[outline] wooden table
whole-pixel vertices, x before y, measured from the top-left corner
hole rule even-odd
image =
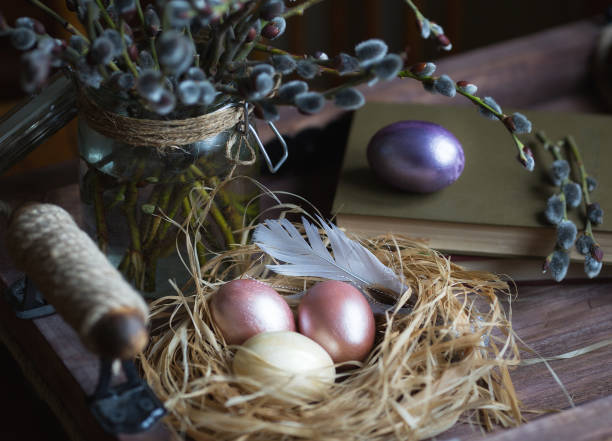
[[[449,74],[455,80],[466,79],[478,85],[482,96],[491,95],[502,105],[526,109],[601,111],[602,107],[588,85],[588,60],[600,29],[594,22],[579,22],[562,27],[440,61],[438,71]],[[116,439],[103,432],[87,411],[85,399],[96,385],[97,360],[82,347],[75,334],[57,315],[30,321],[17,320],[4,300],[0,300],[0,335],[28,378],[54,411],[72,439],[103,440]],[[518,286],[518,296],[513,305],[513,324],[518,335],[543,356],[553,356],[612,337],[612,281],[588,282]],[[578,406],[560,413],[545,415],[519,428],[487,435],[490,440],[529,440],[533,439],[590,440],[612,437],[612,346],[608,346],[579,357],[550,363]],[[341,156],[341,145],[331,145],[345,138],[348,118],[329,105],[323,113],[307,119],[290,109],[283,112],[281,131],[292,136],[308,128],[321,128],[341,116],[334,133],[314,131],[312,143],[326,142],[331,152],[316,170],[303,171],[286,169],[277,176],[265,178],[271,186],[297,192],[314,202],[324,214],[329,215]],[[51,199],[73,211],[77,202],[76,163],[67,163],[53,168],[0,180],[0,199],[25,200]],[[543,364],[518,368],[512,376],[520,397],[527,409],[563,409],[570,405]],[[424,92],[419,84],[410,80],[386,83],[365,91],[370,100],[440,102],[464,106],[472,105],[458,97],[451,100]],[[0,275],[2,284],[10,283],[20,276],[8,260],[0,237]],[[161,425],[151,432],[134,436],[120,436],[122,440],[170,440],[170,433]],[[439,438],[458,436],[462,439],[475,439],[484,435],[464,426],[459,426]]]

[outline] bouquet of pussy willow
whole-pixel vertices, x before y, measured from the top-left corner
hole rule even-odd
[[[303,14],[305,10],[323,0],[286,1],[282,0],[158,0],[151,2],[136,0],[66,0],[67,8],[74,12],[86,32],[82,33],[69,21],[38,0],[28,0],[60,22],[72,35],[67,42],[50,37],[41,23],[32,18],[21,17],[12,28],[0,16],[0,32],[9,36],[14,47],[25,52],[22,57],[22,86],[28,92],[34,92],[44,85],[53,67],[69,66],[81,85],[95,89],[105,86],[136,99],[146,109],[169,119],[192,107],[192,114],[201,113],[221,97],[233,97],[250,105],[257,117],[270,121],[278,119],[277,105],[295,106],[304,114],[320,112],[328,99],[343,109],[356,109],[364,103],[364,95],[354,87],[364,82],[370,85],[398,77],[411,78],[421,81],[427,90],[451,97],[458,93],[473,101],[484,116],[502,121],[511,133],[518,151],[518,160],[529,169],[533,169],[533,156],[516,135],[530,130],[530,122],[521,114],[506,115],[492,97],[476,97],[476,86],[466,81],[455,82],[446,75],[434,76],[436,66],[432,63],[420,63],[406,68],[403,55],[389,53],[383,40],[371,39],[357,44],[352,52],[329,57],[325,54],[295,55],[273,47],[268,43],[284,34],[289,17]],[[436,39],[441,49],[448,50],[452,47],[441,26],[423,16],[410,0],[405,1],[414,12],[423,37]],[[333,76],[339,78],[340,85],[324,91],[311,91],[308,84],[317,76]]]

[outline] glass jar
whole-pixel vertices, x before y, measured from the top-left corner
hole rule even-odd
[[[191,243],[201,266],[211,252],[227,249],[241,238],[236,233],[257,214],[257,204],[251,202],[256,191],[254,184],[246,178],[227,179],[228,175],[256,177],[259,167],[252,138],[237,134],[237,126],[232,126],[202,140],[182,145],[171,145],[163,148],[144,145],[131,145],[105,135],[93,129],[86,118],[79,118],[78,141],[81,159],[80,174],[80,186],[85,228],[96,240],[111,262],[116,265],[128,280],[147,297],[158,297],[173,290],[167,280],[172,279],[180,285],[190,277],[185,263],[190,261],[184,236],[178,234],[189,230]],[[220,112],[237,104],[225,101],[207,110],[211,113]],[[227,157],[228,142],[240,161],[251,165],[238,165]],[[115,100],[112,108],[130,114],[129,108]],[[95,97],[97,105],[105,105],[106,96]]]

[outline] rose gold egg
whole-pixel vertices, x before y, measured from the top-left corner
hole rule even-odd
[[[292,311],[285,300],[272,288],[260,282],[250,279],[239,279],[227,283],[211,296],[210,305],[213,319],[228,344],[241,344],[251,337],[261,332],[282,331],[295,331],[295,322]]]
[[[336,363],[353,360],[362,360],[367,356],[373,346],[375,334],[375,320],[369,304],[362,293],[355,287],[347,283],[332,280],[318,283],[309,289],[302,299],[298,309],[298,322],[299,332],[315,341],[326,349]]]

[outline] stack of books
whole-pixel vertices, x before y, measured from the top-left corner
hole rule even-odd
[[[338,225],[356,233],[370,235],[395,233],[426,241],[430,247],[448,253],[465,267],[505,274],[517,281],[546,279],[541,270],[542,259],[553,250],[556,238],[555,226],[546,223],[543,213],[549,196],[559,191],[548,178],[548,169],[554,158],[539,145],[532,148],[537,165],[533,172],[528,172],[516,160],[516,149],[507,131],[501,123],[488,120],[479,115],[475,108],[406,104],[368,103],[354,115],[333,208]],[[462,144],[465,155],[465,168],[461,177],[453,184],[435,193],[417,194],[393,189],[378,179],[367,165],[366,149],[371,136],[382,127],[397,121],[410,119],[429,121],[442,125],[453,133]],[[523,111],[537,129],[542,130],[554,141],[571,134],[581,149],[587,172],[598,179],[599,185],[590,198],[600,203],[606,214],[612,213],[612,174],[609,169],[612,164],[612,124],[609,115]],[[594,236],[605,252],[601,277],[612,276],[610,265],[612,261],[612,222],[607,223],[594,228]],[[566,278],[586,278],[583,269],[583,257],[572,249],[570,269]],[[584,226],[583,206],[567,212],[580,231]],[[526,144],[536,139],[531,135],[522,135]]]

